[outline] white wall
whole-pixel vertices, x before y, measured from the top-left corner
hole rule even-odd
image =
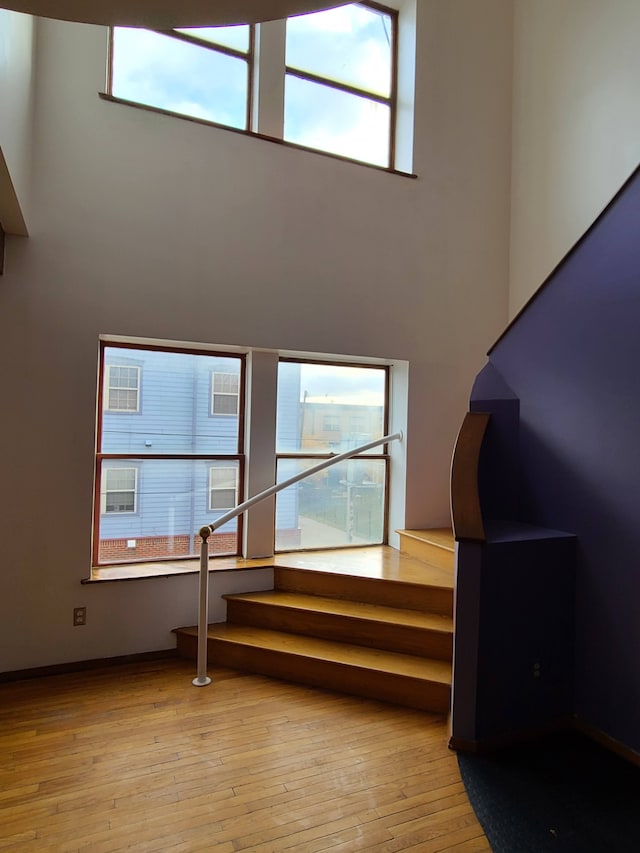
[[[102,100],[107,40],[102,28],[39,21],[32,227],[29,240],[9,240],[5,277],[0,282],[0,369],[5,401],[0,436],[5,504],[0,519],[0,671],[170,647],[169,627],[196,621],[195,580],[187,577],[81,587],[89,571],[98,334],[102,333],[404,360],[408,363],[406,526],[440,525],[448,522],[448,474],[452,447],[473,380],[487,348],[505,323],[507,303],[511,101],[511,24],[509,0],[419,0],[414,180]],[[87,604],[88,626],[71,628],[72,607]],[[27,546],[34,532],[38,541],[32,553]]]
[[[636,0],[515,0],[515,16],[512,234],[510,315],[518,311],[597,216],[640,161],[640,3]]]
[[[15,13],[0,9],[0,222],[8,233],[26,234],[28,225],[28,191],[30,176],[32,113],[32,69],[34,21],[31,16]]]

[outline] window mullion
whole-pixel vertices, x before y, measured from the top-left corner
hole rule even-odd
[[[254,62],[253,110],[251,120],[251,130],[269,136],[282,139],[284,132],[284,102],[286,21],[278,20],[262,23],[256,27]]]
[[[343,92],[361,97],[389,106],[391,105],[391,98],[380,94],[370,90],[363,89],[335,80],[331,78],[325,77],[290,66],[286,66],[285,70],[286,74],[314,83],[332,88]]]

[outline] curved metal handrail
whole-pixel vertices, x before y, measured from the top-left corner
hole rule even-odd
[[[403,433],[399,431],[339,454],[334,454],[329,458],[289,478],[266,489],[243,502],[208,525],[203,526],[198,532],[202,539],[200,554],[198,640],[198,652],[197,675],[192,682],[195,686],[204,686],[212,682],[207,675],[207,636],[208,614],[208,538],[216,529],[245,512],[256,504],[284,489],[326,468],[381,445],[397,440],[402,441]]]

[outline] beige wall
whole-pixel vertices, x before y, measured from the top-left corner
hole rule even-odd
[[[604,207],[640,161],[640,3],[636,0],[515,0],[512,224],[510,313],[513,317]]]
[[[5,402],[0,427],[0,463],[6,500],[0,519],[0,670],[145,651],[172,646],[171,627],[196,621],[196,582],[188,577],[101,586],[80,586],[89,571],[98,334],[109,334],[403,360],[394,391],[409,387],[400,426],[406,429],[401,455],[406,456],[405,526],[440,525],[448,521],[448,474],[452,447],[474,377],[507,315],[511,100],[511,27],[510,0],[419,0],[414,180],[102,100],[107,41],[103,28],[39,21],[31,238],[9,240],[5,275],[0,284],[0,368]],[[87,627],[71,627],[72,607],[88,606]],[[212,611],[221,619],[217,580]],[[33,551],[28,548],[34,528],[38,535]]]

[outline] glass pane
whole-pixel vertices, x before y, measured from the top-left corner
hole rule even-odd
[[[238,396],[214,394],[213,403],[213,413],[219,415],[236,415],[238,411]]]
[[[392,34],[392,20],[390,15],[354,4],[328,10],[289,18],[287,22],[286,47],[286,62],[288,66],[312,73],[387,97],[391,90]]]
[[[140,29],[115,28],[113,39],[113,71],[112,92],[114,96],[155,107],[237,128],[246,129],[246,111],[248,87],[248,66],[245,60],[233,57],[168,36]]]
[[[239,379],[242,361],[234,357],[148,350],[134,348],[104,347],[104,365],[134,365],[140,369],[140,400],[136,411],[112,411],[105,409],[102,414],[101,452],[110,453],[156,454],[161,453],[189,453],[238,454],[239,419],[236,408],[232,413],[218,417],[211,414],[211,390],[212,376],[217,372],[234,373]],[[236,396],[226,398],[237,402]],[[114,372],[105,369],[105,375]]]
[[[236,26],[204,27],[198,28],[176,28],[177,32],[181,32],[210,42],[232,48],[246,53],[249,48],[249,39],[250,29],[248,25],[238,25]]]
[[[384,435],[386,370],[375,368],[280,361],[278,371],[277,431],[277,452],[338,453],[358,447]],[[373,454],[383,453],[383,446],[371,450]]]
[[[354,545],[379,544],[383,541],[385,462],[381,460],[358,458],[337,464],[293,485],[279,493],[276,498],[276,550],[282,551],[326,548]],[[278,463],[277,475],[279,483],[315,464],[318,460],[298,459],[280,459]]]
[[[99,562],[103,563],[172,558],[181,559],[199,554],[200,540],[197,530],[221,516],[222,510],[209,510],[211,462],[206,460],[168,460],[146,459],[142,458],[135,460],[137,477],[134,512],[109,507],[131,506],[132,492],[120,492],[105,494],[105,484],[110,481],[109,469],[123,467],[119,460],[105,460],[102,464],[102,490],[104,498],[99,521]],[[210,554],[234,554],[238,552],[237,533],[237,520],[233,520],[214,532],[209,539]],[[235,473],[240,469],[237,460],[223,462],[226,471],[233,467]]]
[[[110,388],[108,396],[108,408],[113,410],[126,411],[136,411],[138,407],[138,396],[137,391]]]
[[[300,79],[288,74],[285,83],[284,139],[288,141],[380,166],[389,166],[390,109],[387,105],[325,86]]]

